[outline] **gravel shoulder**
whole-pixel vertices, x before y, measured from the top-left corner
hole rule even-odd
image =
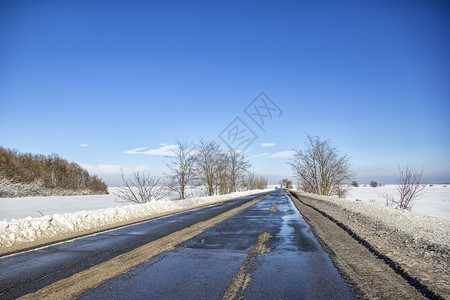
[[[318,196],[295,191],[291,191],[292,198],[299,211],[310,224],[316,235],[345,279],[361,299],[450,299],[450,269],[449,265],[450,221],[445,219],[370,204],[331,197]]]

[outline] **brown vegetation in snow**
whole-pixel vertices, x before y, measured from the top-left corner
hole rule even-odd
[[[0,147],[0,179],[4,182],[9,182],[15,186],[36,186],[36,191],[42,189],[47,189],[74,191],[79,191],[82,193],[95,193],[100,194],[107,193],[107,187],[105,183],[95,175],[91,176],[88,172],[79,165],[73,162],[69,162],[55,154],[49,155],[48,156],[28,153],[21,153],[16,150],[7,149]],[[2,185],[2,189],[0,189],[0,197],[29,196],[27,195],[16,195],[16,193],[11,192]],[[48,191],[40,194],[49,195]]]

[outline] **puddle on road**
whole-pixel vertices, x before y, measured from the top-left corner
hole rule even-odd
[[[280,231],[277,235],[277,237],[281,239],[282,243],[277,247],[277,250],[298,251],[299,250],[297,246],[292,241],[294,237],[295,230],[294,228],[290,223],[295,215],[287,215],[282,217],[282,223]]]
[[[295,207],[293,203],[289,199],[286,195],[283,202],[279,201],[278,205],[279,211],[285,212],[287,214],[281,215],[281,223],[280,230],[275,236],[280,239],[280,244],[276,246],[276,251],[294,251],[299,253],[306,252],[316,249],[314,244],[315,238],[302,216]]]

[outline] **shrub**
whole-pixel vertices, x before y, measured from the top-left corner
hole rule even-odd
[[[40,155],[36,155],[28,153],[21,153],[15,150],[11,150],[0,147],[0,177],[12,182],[19,184],[31,184],[31,186],[37,186],[49,189],[60,189],[77,191],[90,190],[97,193],[107,193],[107,186],[102,180],[95,176],[91,176],[88,172],[79,165],[75,163],[71,163],[54,154],[48,156]]]

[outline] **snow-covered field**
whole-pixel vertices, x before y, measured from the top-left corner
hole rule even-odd
[[[432,186],[427,186],[422,194],[414,203],[412,211],[419,213],[450,219],[450,186],[446,185],[434,185]],[[387,193],[392,195],[398,197],[397,185],[386,185],[378,187],[365,187],[363,186],[351,188],[349,195],[345,198],[352,200],[360,200],[364,202],[370,202],[382,206],[386,206],[386,201],[383,195]]]
[[[0,198],[0,220],[5,220],[9,221],[13,219],[22,219],[28,217],[42,217],[41,213],[44,215],[49,215],[67,213],[72,213],[84,210],[94,210],[127,205],[131,204],[118,202],[113,193],[118,188],[108,188],[109,194],[103,195],[90,195],[68,196],[54,196],[11,198]]]

